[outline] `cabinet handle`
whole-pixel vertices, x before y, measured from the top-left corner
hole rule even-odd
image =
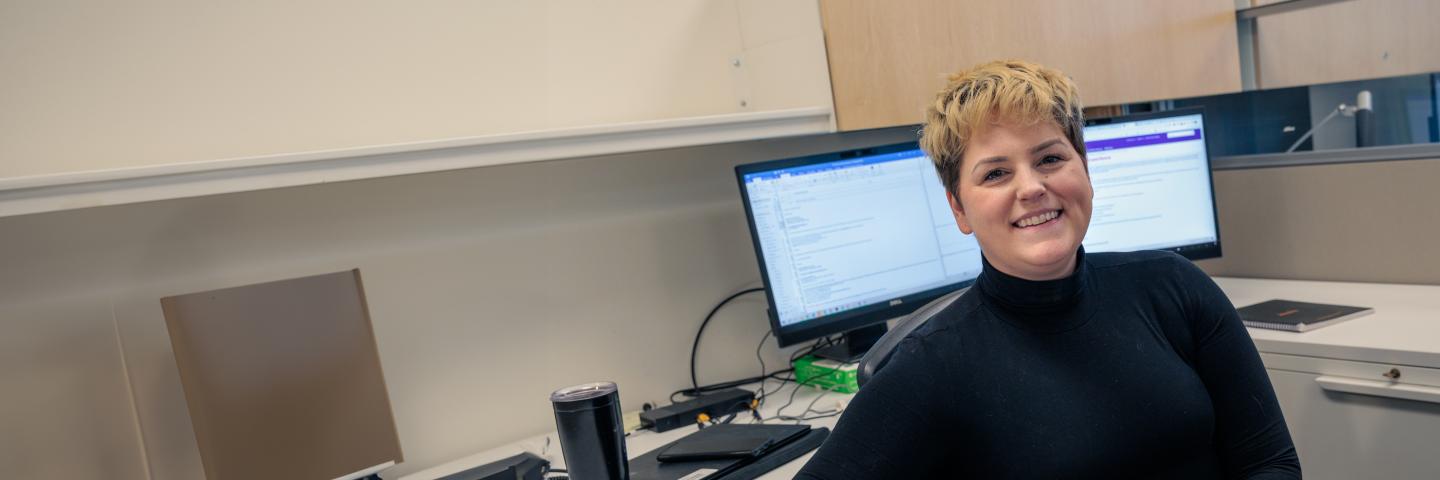
[[[1440,404],[1440,388],[1416,385],[1402,384],[1385,381],[1366,380],[1342,377],[1326,376],[1319,376],[1315,380],[1323,390],[1329,391],[1408,400]]]
[[[1391,368],[1389,371],[1382,373],[1382,377],[1388,378],[1392,380],[1397,380],[1401,377],[1401,372],[1396,368]]]

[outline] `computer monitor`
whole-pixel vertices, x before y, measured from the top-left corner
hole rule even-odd
[[[844,332],[847,339],[837,348],[820,353],[830,358],[851,359],[863,353],[885,330],[884,321],[909,313],[933,299],[973,283],[982,268],[977,240],[958,231],[934,166],[915,141],[737,166],[736,172],[761,274],[769,299],[769,320],[781,347]],[[1084,130],[1094,201],[1089,229],[1083,243],[1087,252],[1169,250],[1193,259],[1219,257],[1221,250],[1203,113],[1199,108],[1090,120]]]
[[[848,361],[858,357],[886,331],[884,321],[909,313],[933,299],[972,283],[980,271],[980,251],[975,239],[958,231],[934,167],[915,141],[897,144],[737,166],[736,172],[769,303],[769,318],[781,347],[841,332],[849,332],[838,347],[819,352],[823,356]]]
[[[1093,209],[1088,232],[1082,244],[1088,252],[1155,250],[1173,251],[1191,259],[1213,258],[1222,255],[1203,111],[1197,108],[1166,111],[1088,120],[1084,132],[1089,172],[1094,192]]]

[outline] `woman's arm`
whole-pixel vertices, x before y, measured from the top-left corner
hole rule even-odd
[[[923,340],[911,337],[899,344],[889,364],[867,383],[849,404],[831,435],[795,478],[810,480],[928,478],[940,463],[939,448],[946,439],[942,407],[951,400],[947,387],[951,382],[943,378],[945,369]]]
[[[1219,287],[1203,272],[1189,262],[1181,259],[1186,275],[1182,275],[1188,302],[1187,310],[1195,345],[1194,367],[1207,388],[1215,410],[1217,448],[1228,478],[1275,479],[1300,478],[1300,467],[1297,455],[1273,389],[1254,344],[1232,304]]]

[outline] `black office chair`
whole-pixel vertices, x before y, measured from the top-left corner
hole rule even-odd
[[[957,299],[968,291],[970,287],[966,287],[937,298],[908,315],[882,336],[861,359],[858,367],[857,378],[858,385],[862,386],[882,368],[886,365],[895,347],[910,333],[947,307]]]

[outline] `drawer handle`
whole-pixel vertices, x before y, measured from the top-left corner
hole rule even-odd
[[[1389,371],[1382,373],[1382,377],[1388,378],[1392,380],[1398,380],[1401,376],[1401,372],[1396,368],[1391,368]]]
[[[1386,381],[1379,381],[1329,376],[1319,376],[1315,380],[1323,390],[1329,391],[1408,400],[1440,404],[1440,388],[1416,385],[1403,384]]]

